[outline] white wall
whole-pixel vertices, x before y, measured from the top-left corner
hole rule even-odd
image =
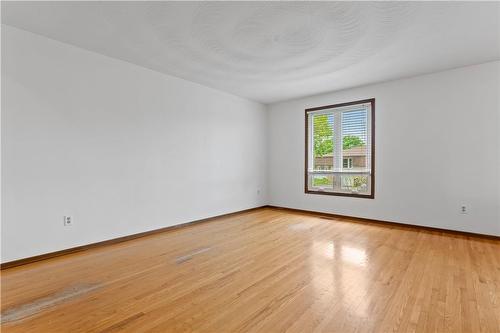
[[[500,235],[500,84],[500,63],[496,62],[270,105],[267,113],[262,105],[193,83],[149,70],[3,25],[2,36],[2,263],[13,260],[267,204],[489,234]],[[375,200],[303,194],[304,108],[376,97],[376,191]],[[76,220],[72,227],[63,227],[63,215],[72,215]],[[461,203],[467,204],[470,211],[467,215],[458,214]]]
[[[240,210],[266,204],[266,113],[265,106],[180,79],[163,75],[149,70],[3,25],[2,30],[2,246],[2,262],[8,261]],[[63,227],[63,215],[72,215],[76,221],[72,227]]]
[[[443,72],[368,86],[275,104],[269,107],[269,163],[268,167],[269,191],[269,203],[273,205],[326,212],[479,233],[500,235],[500,150],[499,129],[500,61]],[[304,109],[306,108],[364,99],[376,97],[376,179],[375,200],[367,199],[304,194]],[[469,206],[469,214],[463,215],[458,212],[461,204]]]

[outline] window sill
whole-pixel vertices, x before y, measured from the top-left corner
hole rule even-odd
[[[374,193],[368,194],[347,193],[337,192],[332,192],[316,190],[312,190],[306,189],[304,193],[309,194],[324,195],[335,196],[352,197],[370,199],[374,199]]]

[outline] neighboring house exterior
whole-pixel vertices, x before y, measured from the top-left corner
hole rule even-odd
[[[366,168],[366,152],[367,150],[365,145],[361,146],[355,147],[345,150],[344,149],[342,153],[343,159],[343,163],[342,168],[347,169]],[[314,161],[314,165],[316,170],[329,170],[333,169],[333,158],[332,154],[328,154],[321,157],[316,157]]]

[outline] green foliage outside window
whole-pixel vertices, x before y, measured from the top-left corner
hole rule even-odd
[[[351,149],[352,148],[362,146],[364,145],[364,141],[357,136],[351,135],[347,135],[343,137],[343,150]]]
[[[328,115],[317,115],[313,117],[314,135],[314,157],[321,157],[325,155],[333,154],[333,133],[332,124],[328,120]]]
[[[317,115],[313,117],[314,135],[313,134],[314,145],[314,157],[320,157],[333,154],[333,131],[332,124],[329,120],[327,115]],[[347,135],[343,137],[343,149],[345,150],[364,145],[365,144],[363,140],[357,136],[353,135]]]
[[[313,186],[316,186],[333,185],[333,177],[330,177],[325,176],[321,177],[314,177],[313,180]]]

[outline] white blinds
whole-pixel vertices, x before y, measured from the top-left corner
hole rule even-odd
[[[307,111],[307,125],[308,129],[307,146],[307,177],[306,182],[307,190],[311,192],[324,192],[368,196],[372,195],[372,132],[372,109],[375,101],[370,101],[357,104],[351,104],[346,106],[321,108]]]

